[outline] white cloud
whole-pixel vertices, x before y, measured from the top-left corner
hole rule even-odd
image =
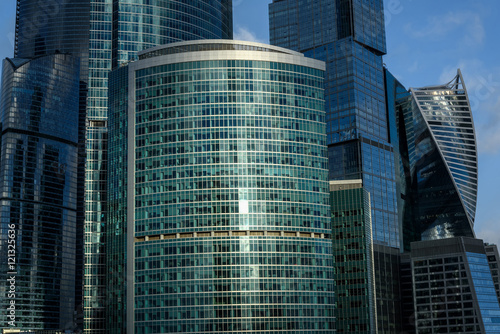
[[[481,239],[485,242],[491,243],[495,244],[500,247],[500,225],[498,221],[490,220],[481,222],[475,226],[476,236],[477,238]]]
[[[241,26],[237,26],[235,31],[234,34],[234,40],[248,41],[253,42],[263,43],[265,42],[261,40],[255,35],[256,34],[247,28]]]
[[[482,45],[485,38],[485,29],[480,15],[476,13],[467,11],[469,12],[452,12],[442,15],[429,17],[426,25],[421,25],[417,26],[409,23],[405,28],[414,38],[437,40],[441,41],[446,37],[455,39],[451,42],[468,47]],[[456,33],[460,37],[451,36],[452,33]]]

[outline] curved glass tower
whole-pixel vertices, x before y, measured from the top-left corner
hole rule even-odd
[[[80,64],[78,59],[67,55],[57,54],[33,59],[8,59],[4,61],[2,83],[2,103],[0,109],[0,119],[2,127],[0,166],[0,309],[0,328],[39,329],[50,330],[73,329],[73,315],[75,300],[75,283],[77,211],[77,191],[79,71]]]
[[[333,308],[334,304],[331,232],[330,227],[323,86],[324,64],[289,50],[256,43],[219,40],[177,43],[148,50],[139,54],[140,60],[114,71],[110,80],[125,83],[125,89],[111,91],[110,135],[114,138],[110,147],[110,161],[116,168],[110,180],[110,194],[120,194],[108,204],[122,210],[116,222],[127,221],[127,332],[132,333],[216,333],[228,332],[249,333],[331,333],[334,329]],[[128,161],[123,161],[125,147]]]
[[[409,90],[410,96],[399,101],[398,114],[399,134],[401,147],[406,189],[406,198],[404,220],[405,245],[412,241],[441,239],[460,236],[473,237],[473,228],[476,206],[478,173],[476,139],[471,109],[466,89],[459,69],[456,77],[446,84]]]

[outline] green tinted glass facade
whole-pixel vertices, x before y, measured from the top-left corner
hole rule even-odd
[[[115,280],[120,271],[116,266],[110,271],[111,262],[115,266],[117,257],[124,258],[123,249],[116,249],[115,244],[107,247],[107,233],[113,235],[124,231],[114,225],[107,227],[108,215],[106,199],[109,193],[107,187],[108,165],[108,109],[108,87],[113,88],[108,82],[108,75],[111,69],[136,58],[138,52],[150,47],[183,40],[232,37],[232,0],[91,0],[89,58],[89,87],[87,105],[86,177],[85,210],[85,291],[84,296],[85,330],[94,333],[105,333],[104,329],[119,333],[124,331],[123,322],[114,321],[123,317],[120,313],[125,311],[118,307],[124,301],[115,285],[108,287],[107,283]],[[113,174],[116,166],[112,164],[109,173]],[[108,247],[111,253],[107,255]],[[117,297],[110,299],[110,295]]]
[[[134,328],[135,333],[217,333],[234,331],[241,333],[333,332],[333,275],[327,176],[326,139],[324,126],[323,69],[321,63],[280,48],[263,49],[261,44],[215,41],[213,45],[224,44],[235,47],[212,49],[220,51],[187,52],[143,59],[128,65],[128,73],[116,71],[113,76],[129,78],[128,129],[128,161],[126,179],[116,182],[127,188],[127,210],[121,220],[128,223],[127,250],[128,254],[127,313],[128,328]],[[111,146],[110,157],[114,156],[118,144]],[[120,131],[118,121],[109,131]],[[173,46],[197,44],[193,42]]]
[[[362,180],[354,180],[350,181],[330,181],[330,193],[332,225],[333,250],[335,274],[336,310],[335,310],[337,333],[376,333],[376,316],[375,307],[372,232],[370,209],[370,199],[369,194],[362,186]]]

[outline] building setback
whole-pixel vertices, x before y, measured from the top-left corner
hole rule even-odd
[[[169,44],[141,52],[138,60],[113,72],[110,81],[125,84],[122,88],[111,91],[110,133],[114,139],[110,146],[110,162],[116,167],[114,179],[110,177],[110,193],[121,193],[121,198],[110,199],[109,205],[120,208],[121,217],[117,217],[112,223],[126,222],[128,234],[123,246],[127,246],[127,333],[173,332],[177,333],[264,332],[331,333],[334,329],[334,292],[324,116],[324,64],[292,51],[257,43],[217,40]],[[122,160],[124,149],[127,153],[126,161]]]

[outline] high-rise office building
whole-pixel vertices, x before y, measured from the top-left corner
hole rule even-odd
[[[117,216],[110,218],[110,226],[116,226],[115,238],[123,241],[122,232],[127,229],[127,248],[126,317],[128,333],[218,333],[227,332],[250,333],[331,333],[334,329],[334,292],[324,112],[324,64],[289,50],[257,43],[218,40],[175,43],[139,52],[139,60],[113,71],[111,76],[110,163],[117,168],[110,178],[110,207]]]
[[[482,240],[464,237],[415,242],[411,243],[411,267],[413,279],[413,297],[415,314],[414,319],[415,333],[500,333],[500,309],[487,259],[484,245]]]
[[[149,47],[182,40],[232,37],[232,0],[167,1],[159,0],[112,1],[108,0],[75,1],[61,0],[17,0],[16,56],[27,58],[59,52],[70,53],[80,58],[81,71],[79,147],[81,151],[80,166],[86,160],[85,174],[81,168],[78,198],[85,198],[85,202],[79,200],[77,212],[82,214],[83,228],[78,228],[76,232],[84,235],[76,240],[84,240],[85,246],[84,295],[85,329],[94,333],[104,330],[106,299],[106,244],[105,239],[106,221],[107,147],[108,73],[111,69],[136,58],[137,52]],[[83,257],[78,257],[79,264],[83,263]]]
[[[124,261],[125,256],[120,245],[115,245],[116,240],[111,238],[110,245],[106,245],[106,231],[107,213],[106,208],[108,167],[107,162],[108,130],[108,74],[110,70],[137,58],[137,52],[150,47],[183,40],[232,38],[232,0],[184,0],[180,1],[168,0],[139,0],[129,1],[91,0],[89,67],[89,88],[87,108],[87,169],[85,210],[86,214],[85,227],[86,265],[85,284],[85,330],[95,333],[103,330],[106,322],[120,333],[122,321],[116,322],[111,320],[123,311],[114,308],[113,304],[109,304],[109,294],[116,299],[121,299],[122,285],[106,285],[115,280],[107,279],[106,275],[116,276],[124,273],[117,268],[112,272],[107,271],[107,259],[120,257]],[[113,225],[108,228],[111,235],[126,232]],[[105,316],[106,308],[111,315]]]
[[[327,67],[325,85],[327,136],[330,180],[361,179],[371,198],[372,224],[376,273],[376,293],[378,332],[383,333],[399,332],[399,303],[398,250],[400,246],[397,210],[394,146],[391,141],[389,121],[386,108],[386,99],[382,56],[386,53],[383,1],[323,0],[275,0],[269,5],[270,21],[270,40],[272,44],[302,52],[307,56],[325,61]]]
[[[87,98],[88,74],[89,42],[90,1],[86,0],[17,0],[15,45],[14,56],[19,58],[32,59],[36,57],[58,53],[68,53],[75,57],[79,58],[80,68],[80,91],[79,106],[80,110],[78,132],[78,158],[77,214],[76,245],[75,300],[75,308],[81,313],[83,297],[83,271],[84,235],[83,222],[85,218],[84,209],[85,174],[85,125]]]
[[[2,92],[0,110],[1,132],[0,177],[0,237],[0,303],[2,311],[0,315],[0,328],[9,328],[55,330],[73,328],[73,315],[75,302],[75,284],[77,231],[77,197],[78,136],[80,85],[79,81],[80,65],[79,59],[65,54],[53,54],[30,59],[13,58],[4,60],[2,83]]]
[[[497,296],[500,303],[500,276],[499,272],[500,256],[498,251],[498,247],[496,245],[492,244],[485,243],[485,249],[492,276],[493,281]]]
[[[334,258],[336,308],[335,306],[336,328],[337,333],[376,333],[376,324],[373,244],[371,220],[370,197],[368,192],[362,188],[362,180],[346,180],[342,181],[330,181],[330,193],[332,224],[333,254]]]
[[[400,187],[402,202],[401,211],[404,246],[407,251],[412,241],[443,239],[462,236],[474,237],[473,227],[476,207],[478,174],[476,140],[471,109],[463,79],[459,69],[457,74],[449,83],[421,88],[411,88],[407,94],[402,94],[396,101],[396,122],[398,126],[399,163]]]

